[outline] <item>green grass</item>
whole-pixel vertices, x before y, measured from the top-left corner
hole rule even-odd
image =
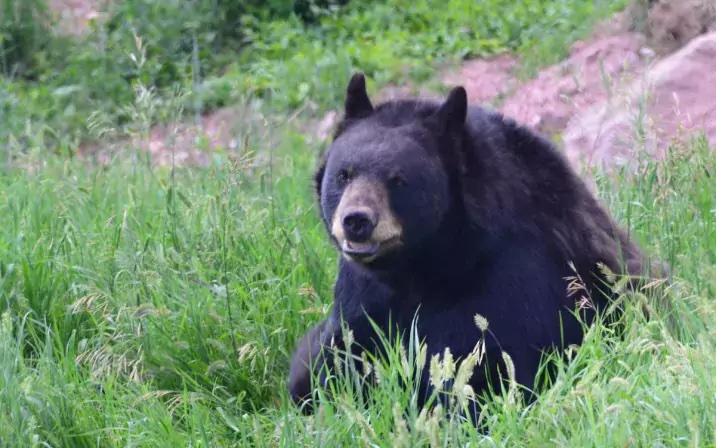
[[[288,403],[285,391],[288,357],[299,335],[328,310],[336,257],[326,240],[312,201],[309,175],[315,153],[302,136],[285,129],[273,150],[272,166],[249,169],[244,164],[222,165],[206,170],[159,170],[118,160],[103,170],[52,158],[33,175],[19,169],[6,170],[0,179],[3,194],[0,203],[0,304],[5,311],[0,338],[0,441],[14,447],[45,441],[53,446],[254,446],[258,445],[313,446],[385,445],[385,440],[402,440],[414,447],[432,438],[457,444],[482,440],[470,428],[414,415],[406,425],[418,431],[401,433],[392,408],[410,403],[411,393],[396,389],[402,361],[396,351],[375,400],[380,404],[365,412],[349,395],[312,418],[301,417]],[[703,140],[675,149],[665,164],[651,164],[635,179],[621,181],[618,188],[602,182],[603,195],[618,218],[629,223],[651,252],[673,263],[677,287],[672,294],[681,331],[674,337],[660,321],[646,323],[636,307],[629,307],[627,334],[622,342],[601,328],[594,328],[573,363],[564,368],[556,384],[529,411],[517,404],[492,400],[486,417],[493,427],[486,444],[508,445],[633,446],[706,446],[716,443],[716,389],[711,374],[716,368],[715,295],[716,291],[716,163]]]
[[[50,78],[32,87],[5,78],[0,85],[2,136],[9,140],[0,176],[0,442],[2,446],[506,446],[716,446],[716,329],[716,159],[704,139],[673,146],[665,162],[646,164],[634,177],[619,172],[615,183],[600,177],[600,194],[618,219],[628,224],[650,252],[668,261],[674,269],[673,316],[678,328],[667,327],[665,311],[655,308],[656,321],[647,321],[632,297],[627,307],[625,336],[621,340],[602,327],[593,327],[570,365],[561,365],[557,382],[528,409],[512,394],[488,401],[484,417],[492,429],[488,437],[457,421],[446,408],[440,416],[418,415],[411,403],[412,391],[397,385],[419,355],[392,350],[390,362],[373,366],[382,373],[374,405],[365,410],[351,394],[351,382],[338,383],[339,401],[324,405],[314,417],[304,417],[290,404],[285,390],[289,356],[300,336],[329,310],[337,258],[317,217],[310,177],[318,147],[298,130],[306,123],[265,123],[262,118],[233,125],[242,150],[233,159],[223,153],[209,169],[151,168],[144,159],[130,161],[131,147],[105,167],[66,157],[76,150],[75,124],[53,129],[57,117],[86,122],[89,116],[100,132],[113,126],[85,95],[104,81],[95,73],[93,82],[51,95],[59,86]],[[349,71],[361,67],[376,77],[371,89],[396,78],[404,65],[418,67],[417,79],[428,78],[435,64],[466,55],[514,47],[541,63],[560,56],[567,42],[603,11],[623,4],[563,0],[523,2],[509,8],[490,2],[452,1],[440,9],[428,1],[389,1],[351,9],[310,32],[296,32],[290,20],[258,24],[256,53],[241,58],[230,72],[215,80],[231,103],[256,86],[272,93],[274,111],[290,110],[310,96],[325,106],[338,107]],[[140,132],[155,119],[173,119],[181,112],[180,99],[142,96],[135,98],[102,97],[134,118],[130,132]],[[396,12],[389,7],[407,8],[414,29],[395,26]],[[476,35],[450,36],[468,21]],[[48,134],[61,144],[48,154]]]
[[[275,107],[297,107],[308,99],[321,106],[332,105],[341,100],[345,80],[355,68],[362,70],[379,85],[404,81],[408,77],[419,82],[429,79],[434,73],[434,65],[466,58],[486,57],[507,51],[518,51],[532,68],[554,63],[563,57],[571,42],[590,30],[594,21],[624,7],[626,1],[600,2],[587,2],[568,0],[516,2],[507,7],[500,0],[421,0],[417,1],[387,0],[351,3],[341,14],[325,17],[319,27],[303,30],[290,20],[274,21],[268,24],[257,24],[255,44],[236,66],[243,82],[250,83],[241,90],[270,91]],[[282,64],[267,62],[281,60]]]

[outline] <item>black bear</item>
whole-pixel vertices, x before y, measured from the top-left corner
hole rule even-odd
[[[544,350],[582,343],[583,328],[574,313],[589,323],[610,298],[600,263],[615,273],[646,277],[653,266],[623,228],[618,226],[550,141],[500,114],[469,105],[464,87],[453,88],[443,103],[414,99],[391,100],[375,108],[367,94],[363,73],[356,73],[347,86],[344,116],[313,177],[322,219],[333,243],[341,253],[331,315],[304,335],[292,359],[289,377],[289,393],[294,402],[310,413],[311,377],[328,358],[327,350],[320,350],[332,341],[341,349],[341,322],[353,331],[354,345],[363,350],[379,350],[368,316],[386,333],[390,324],[407,334],[418,307],[417,333],[426,342],[428,359],[448,347],[456,359],[466,357],[483,335],[473,319],[479,314],[488,320],[491,332],[485,335],[487,369],[477,368],[469,383],[477,394],[486,390],[488,383],[504,373],[501,352],[506,351],[513,360],[517,383],[532,389]],[[591,307],[578,302],[585,295],[570,292],[569,279],[578,275],[591,299]],[[422,400],[430,390],[427,373],[419,382]]]

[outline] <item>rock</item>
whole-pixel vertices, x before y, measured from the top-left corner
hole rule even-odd
[[[643,12],[645,32],[650,44],[663,54],[667,54],[676,51],[698,36],[708,32],[716,30],[716,4],[711,0],[650,0],[647,11]],[[633,6],[639,9],[638,3]]]
[[[457,72],[448,72],[443,77],[443,84],[448,85],[462,84],[467,92],[469,103],[474,104],[492,106],[503,97],[509,95],[510,91],[516,87],[515,71],[519,65],[517,60],[509,55],[501,55],[486,59],[477,59],[466,61]]]
[[[533,79],[522,85],[505,101],[500,110],[507,115],[550,136],[559,133],[574,115],[584,109],[608,97],[610,91],[639,75],[649,62],[648,53],[643,53],[644,43],[643,36],[633,33],[623,33],[613,36],[599,36],[589,41],[576,42],[572,47],[569,57],[564,61],[543,70]]]
[[[607,169],[615,164],[624,164],[645,154],[658,157],[663,154],[673,138],[686,138],[695,131],[704,131],[712,144],[716,141],[716,31],[696,38],[680,50],[656,63],[640,80],[631,84],[624,93],[603,101],[576,115],[569,123],[563,134],[564,148],[569,159],[577,165],[589,165]]]

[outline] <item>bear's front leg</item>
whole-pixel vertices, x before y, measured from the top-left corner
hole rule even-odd
[[[327,376],[323,368],[328,354],[324,351],[330,343],[334,333],[330,318],[320,322],[307,331],[299,343],[292,357],[288,382],[289,394],[294,403],[300,407],[305,414],[313,413],[313,407],[310,400],[313,387],[312,376],[318,375],[319,385],[323,386]]]

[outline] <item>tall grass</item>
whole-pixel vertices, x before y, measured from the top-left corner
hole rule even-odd
[[[572,446],[677,445],[707,446],[715,441],[716,395],[711,375],[716,365],[713,297],[716,290],[715,161],[704,139],[674,147],[665,162],[649,164],[638,177],[599,185],[612,210],[630,225],[651,252],[672,262],[676,283],[671,295],[682,331],[673,334],[662,320],[645,321],[636,305],[627,311],[627,333],[622,341],[600,327],[593,328],[572,363],[562,367],[557,383],[531,408],[500,398],[489,401],[484,418],[492,430],[486,438],[458,422],[446,423],[428,415],[394,413],[394,408],[411,409],[411,392],[399,390],[397,376],[404,364],[397,348],[375,398],[377,404],[366,410],[349,394],[312,417],[300,417],[284,393],[288,357],[299,336],[328,310],[336,258],[325,237],[314,207],[309,175],[315,153],[302,136],[286,127],[273,151],[271,166],[251,166],[251,160],[204,170],[158,169],[117,160],[104,169],[51,158],[34,174],[18,169],[5,171],[0,178],[3,193],[0,202],[0,306],[4,309],[1,340],[0,439],[13,447],[43,442],[56,446],[297,445],[317,446],[380,445],[421,446],[433,442]]]

